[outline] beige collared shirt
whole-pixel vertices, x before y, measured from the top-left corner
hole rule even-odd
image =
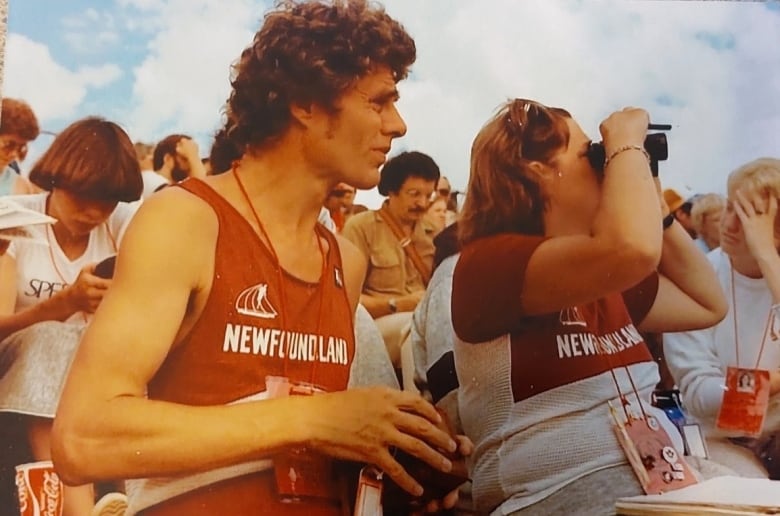
[[[368,268],[363,290],[364,295],[401,296],[425,289],[422,277],[390,228],[384,221],[377,210],[371,210],[350,217],[341,234],[358,247],[368,260]],[[414,245],[423,262],[431,268],[435,249],[433,243],[434,229],[423,219],[415,224],[410,245]]]

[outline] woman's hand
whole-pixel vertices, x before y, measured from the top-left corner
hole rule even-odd
[[[736,193],[733,207],[740,221],[745,238],[746,245],[752,256],[758,260],[764,256],[778,253],[775,242],[775,222],[778,209],[778,200],[773,196],[768,196],[756,191],[748,193],[739,189]]]
[[[649,115],[644,109],[631,107],[627,107],[620,111],[614,112],[602,121],[599,128],[603,139],[607,157],[617,148],[627,145],[634,145],[643,146],[647,131],[649,122]]]
[[[94,275],[95,262],[86,266],[81,270],[75,282],[67,287],[63,292],[74,312],[83,311],[89,313],[93,313],[98,307],[111,283],[111,279],[104,279]]]

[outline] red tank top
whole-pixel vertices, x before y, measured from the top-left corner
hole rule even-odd
[[[201,315],[191,331],[169,355],[148,386],[148,398],[190,405],[212,405],[225,404],[265,390],[265,376],[285,376],[294,381],[310,382],[330,392],[346,390],[355,348],[353,317],[343,280],[339,249],[335,236],[318,223],[316,232],[328,242],[326,267],[319,283],[307,283],[281,270],[271,252],[246,220],[218,193],[202,181],[189,180],[178,185],[206,201],[216,213],[219,225],[211,290]],[[341,514],[339,509],[324,504],[280,503],[276,495],[274,474],[270,471],[221,482],[181,496],[144,511],[146,515],[214,514],[249,515],[262,514],[307,515]]]

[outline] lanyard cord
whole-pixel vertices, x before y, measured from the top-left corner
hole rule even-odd
[[[623,395],[618,382],[613,364],[609,354],[605,354],[605,358],[610,371],[611,376],[621,403],[623,411],[626,416],[627,423],[630,423],[632,419],[627,408],[630,403],[627,398]],[[618,367],[624,368],[631,384],[631,389],[637,400],[642,415],[645,420],[647,420],[647,416],[639,394],[629,368],[621,359]],[[602,312],[601,303],[597,303],[597,308],[599,312]],[[600,314],[600,318],[604,319],[603,314]]]
[[[280,296],[280,328],[286,332],[288,345],[283,360],[283,375],[288,376],[289,335],[291,331],[284,325],[287,321],[286,310],[287,303],[283,280],[282,268],[272,242],[256,211],[254,206],[239,176],[238,167],[234,165],[232,172],[243,197],[250,209],[254,219],[262,235],[267,243],[267,247],[275,262]],[[324,309],[324,287],[327,268],[327,256],[323,246],[322,240],[315,227],[315,233],[322,262],[321,274],[318,286],[320,293],[317,323],[317,333],[319,338]],[[317,360],[312,365],[309,383],[313,384],[316,370]]]
[[[737,316],[737,302],[735,292],[735,276],[733,262],[730,262],[731,287],[732,307],[733,314],[734,336],[736,351],[736,362],[737,368],[740,368],[739,343],[739,338]],[[754,370],[758,370],[758,369],[765,345],[768,332],[772,322],[773,314],[772,310],[770,309],[767,319],[761,343]]]
[[[622,394],[610,356],[607,353],[606,358],[615,387],[628,423],[630,423],[631,417],[628,411],[627,406],[631,404],[626,397]],[[618,366],[624,368],[631,384],[631,388],[637,400],[641,412],[644,419],[647,420],[647,415],[644,408],[638,391],[628,366],[622,362]]]

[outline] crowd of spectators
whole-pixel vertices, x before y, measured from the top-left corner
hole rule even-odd
[[[171,134],[151,144],[101,116],[82,117],[62,129],[36,163],[26,163],[27,147],[41,132],[35,112],[23,99],[3,98],[0,122],[0,199],[53,218],[52,223],[32,226],[26,238],[0,234],[0,484],[0,504],[16,514],[15,465],[48,460],[65,481],[63,516],[95,516],[109,505],[130,515],[211,514],[340,514],[356,501],[343,496],[346,483],[365,504],[365,490],[384,481],[413,495],[405,510],[467,514],[609,514],[620,497],[640,494],[648,488],[629,447],[613,429],[645,424],[680,455],[696,481],[725,474],[780,480],[780,226],[780,159],[759,158],[730,172],[723,191],[686,196],[662,185],[644,146],[649,118],[644,109],[628,108],[606,115],[598,131],[606,158],[596,163],[589,154],[594,140],[567,110],[520,98],[503,103],[474,138],[465,202],[425,149],[386,156],[393,140],[406,134],[406,124],[396,108],[396,83],[404,79],[417,54],[411,36],[378,5],[310,1],[277,5],[237,62],[224,122],[206,156],[187,133]],[[468,481],[420,499],[421,484],[402,455],[413,455],[444,475],[466,467]],[[385,199],[375,210],[355,203],[356,192],[375,187]],[[678,419],[656,401],[672,392]],[[700,427],[702,440],[695,447],[683,426]]]

